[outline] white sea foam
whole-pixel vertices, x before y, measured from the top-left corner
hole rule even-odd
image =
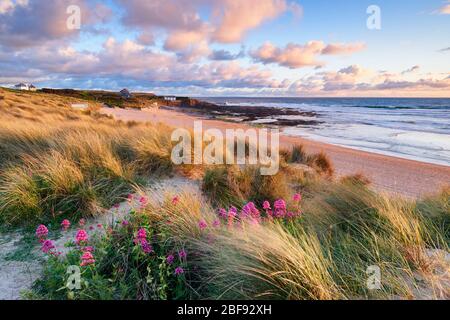
[[[422,161],[450,166],[450,99],[384,99],[365,98],[357,99],[335,98],[331,99],[323,98],[314,99],[302,98],[225,98],[211,100],[211,102],[222,103],[227,101],[229,105],[252,106],[262,106],[297,109],[302,111],[315,112],[317,116],[296,116],[276,117],[280,119],[315,120],[322,124],[312,126],[289,127],[285,129],[285,134],[302,136],[310,139],[344,146],[356,149]],[[258,119],[253,123],[268,123],[270,118]]]

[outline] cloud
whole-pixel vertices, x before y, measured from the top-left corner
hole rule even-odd
[[[417,81],[386,81],[380,84],[375,85],[371,87],[371,90],[386,90],[405,89],[409,89],[409,90],[422,88],[431,89],[450,89],[450,81],[447,79],[440,80],[428,79],[421,79]]]
[[[209,57],[210,60],[219,61],[227,61],[236,60],[245,56],[245,49],[243,46],[241,50],[239,53],[234,54],[226,50],[213,50]]]
[[[117,0],[125,10],[125,15],[123,19],[123,23],[128,26],[145,28],[152,27],[157,27],[172,30],[197,30],[203,27],[204,23],[201,19],[195,7],[201,3],[197,0],[154,0],[150,1],[146,0]]]
[[[138,37],[137,40],[140,44],[148,46],[154,45],[155,44],[155,40],[154,35],[153,33],[147,31],[143,31]]]
[[[255,61],[266,64],[275,63],[282,66],[294,69],[311,66],[316,67],[323,67],[325,63],[317,60],[317,57],[321,55],[344,55],[359,51],[366,47],[365,45],[360,43],[354,44],[331,44],[327,45],[322,41],[311,41],[303,45],[292,43],[290,43],[283,48],[275,47],[272,43],[267,42],[257,49],[251,52],[251,55]]]
[[[216,1],[216,5],[213,7],[212,18],[217,27],[212,36],[213,40],[222,43],[233,43],[238,42],[242,39],[246,32],[259,26],[266,21],[274,19],[291,8],[285,0],[248,0],[244,1],[226,0]]]
[[[70,79],[70,84],[76,83],[85,87],[90,87],[92,83],[97,84],[103,84],[107,89],[119,84],[130,82],[136,85],[140,82],[152,86],[215,88],[237,88],[244,89],[267,88],[277,88],[281,86],[280,82],[274,80],[271,72],[254,66],[243,67],[237,62],[213,62],[199,65],[180,62],[180,57],[173,54],[158,52],[133,40],[118,41],[112,37],[106,40],[101,51],[95,52],[78,51],[71,47],[49,46],[24,50],[13,56],[0,52],[0,66],[2,70],[2,83],[12,84],[20,78],[29,78],[33,75],[24,72],[33,70],[34,82],[44,78],[52,77],[54,82],[61,84],[67,83],[66,79]]]
[[[322,51],[321,53],[324,55],[349,55],[353,53],[361,51],[365,49],[366,49],[366,45],[363,43],[345,44],[341,43],[337,43],[335,44],[330,44],[325,47]]]
[[[380,77],[380,73],[362,67],[358,65],[352,65],[336,71],[319,72],[315,74],[304,77],[295,81],[289,86],[288,91],[292,94],[299,94],[317,96],[334,96],[338,95],[345,96],[371,96],[375,92],[380,95],[385,96],[401,96],[424,95],[437,95],[450,94],[450,77],[442,79],[435,79],[431,78],[412,81],[408,81],[401,78],[401,74],[389,74],[383,73]]]
[[[216,0],[212,1],[204,0],[116,0],[125,8],[124,25],[141,28],[157,28],[165,30],[168,34],[167,47],[175,47],[174,39],[182,39],[181,35],[187,35],[190,40],[190,44],[199,39],[210,42],[227,43],[235,43],[240,42],[248,31],[258,27],[267,21],[275,18],[288,11],[292,12],[297,16],[301,14],[302,9],[298,4],[289,3],[285,0],[248,0],[244,1],[228,0]],[[205,8],[210,12],[210,20],[201,19],[200,11]],[[189,41],[184,39],[184,43]]]
[[[450,51],[450,47],[445,48],[441,49],[440,48],[439,52],[449,52]]]
[[[0,46],[7,47],[11,49],[23,48],[41,45],[46,42],[51,41],[56,41],[77,36],[80,30],[70,30],[67,26],[67,20],[69,16],[66,9],[71,5],[78,5],[81,9],[81,14],[82,28],[86,30],[90,26],[108,18],[111,12],[108,8],[96,1],[82,0],[68,0],[50,1],[28,0],[0,0]]]
[[[401,73],[403,75],[416,72],[420,69],[420,66],[418,65],[416,65],[406,70]]]
[[[324,49],[325,45],[320,41],[311,41],[304,45],[301,45],[290,43],[284,48],[275,47],[271,42],[267,42],[255,51],[251,51],[251,55],[255,61],[267,64],[275,63],[279,65],[293,69],[309,66],[323,66],[324,64],[316,60],[316,56]]]
[[[439,14],[441,14],[445,15],[450,14],[450,3],[448,4],[447,4],[441,7],[438,11]]]

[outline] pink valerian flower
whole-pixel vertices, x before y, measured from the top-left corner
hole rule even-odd
[[[229,227],[233,226],[234,221],[236,216],[237,216],[238,210],[234,207],[233,206],[229,209],[228,214],[228,225]]]
[[[146,229],[142,228],[140,228],[137,233],[137,235],[134,241],[135,244],[140,246],[144,252],[144,253],[149,254],[153,252],[154,251],[152,245],[150,244],[149,243],[147,239],[147,233]]]
[[[129,221],[125,220],[122,221],[122,226],[128,226],[129,225]]]
[[[185,259],[187,256],[187,254],[185,250],[180,250],[178,253],[179,258],[181,259]]]
[[[82,261],[81,264],[82,267],[92,265],[96,262],[95,261],[94,257],[92,253],[88,251],[84,252],[81,258]]]
[[[251,218],[254,220],[259,220],[260,217],[260,213],[253,202],[250,202],[244,206],[241,212],[241,218]]]
[[[141,247],[144,253],[149,254],[153,252],[153,248],[148,242],[146,239],[142,239],[140,242]]]
[[[70,228],[71,224],[69,220],[67,219],[66,219],[62,221],[61,226],[63,230],[63,231],[67,231]]]
[[[263,206],[264,211],[265,209],[266,214],[269,219],[272,219],[273,215],[273,211],[272,211],[270,202],[268,201],[264,201]]]
[[[179,203],[180,199],[178,196],[175,196],[172,200],[172,204],[175,205],[177,205]]]
[[[293,196],[293,200],[296,202],[300,202],[302,199],[302,198],[301,194],[298,193]]]
[[[86,231],[84,230],[78,230],[77,234],[76,235],[76,244],[78,245],[82,244],[86,244],[88,241],[88,235]]]
[[[85,227],[86,221],[85,219],[84,219],[80,219],[79,222],[79,226],[83,227],[84,225]]]
[[[114,205],[113,208],[115,209],[119,209],[120,208],[120,204],[118,203]]]
[[[289,218],[293,218],[297,216],[297,213],[292,212],[288,212],[286,216]]]
[[[97,224],[97,228],[99,229],[103,229],[103,225],[101,224]]]
[[[36,235],[40,242],[43,243],[47,237],[49,232],[48,229],[45,225],[39,225],[36,230]]]
[[[199,227],[202,231],[206,229],[208,226],[205,220],[201,220],[198,225],[199,225]]]
[[[140,205],[142,208],[146,206],[147,206],[148,202],[148,198],[143,196],[141,197],[140,197],[139,201]]]
[[[95,229],[94,226],[90,226],[89,229],[91,231],[93,231]]]
[[[146,240],[147,238],[147,233],[146,229],[142,228],[140,228],[137,233],[137,239],[140,240]]]
[[[275,217],[280,218],[284,217],[286,214],[286,202],[282,199],[278,199],[280,200],[275,201],[274,205],[275,213]]]
[[[214,228],[217,228],[221,226],[221,224],[220,220],[214,220],[213,224],[212,224]]]
[[[238,212],[237,208],[233,207],[231,207],[228,212],[228,217],[231,218],[229,217],[233,218],[237,216],[237,212]]]
[[[85,246],[87,247],[83,247],[82,250],[84,252],[92,252],[90,253],[94,252],[94,247],[90,246]]]
[[[41,251],[46,254],[55,254],[55,253],[54,249],[56,248],[54,244],[51,240],[45,240],[42,245]]]
[[[184,269],[180,266],[176,268],[174,274],[175,272],[175,275],[179,276],[183,274],[184,274]]]
[[[220,208],[222,209],[219,209],[219,216],[222,218],[227,218],[228,213],[224,208]]]
[[[167,264],[171,265],[172,264],[173,264],[175,257],[172,255],[168,255],[170,256],[167,256],[166,260]]]

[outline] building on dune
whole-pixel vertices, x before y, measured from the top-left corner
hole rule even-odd
[[[14,89],[18,90],[31,91],[37,91],[37,88],[32,84],[19,83],[14,86]]]
[[[132,94],[126,89],[122,89],[120,92],[121,97],[125,99],[130,99],[132,98]]]

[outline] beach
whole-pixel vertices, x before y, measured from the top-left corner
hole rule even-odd
[[[335,167],[337,176],[342,176],[361,173],[370,179],[374,188],[379,191],[387,192],[392,195],[397,195],[409,198],[417,198],[438,192],[444,187],[450,185],[450,167],[390,156],[352,149],[344,147],[287,135],[282,135],[280,141],[281,147],[288,147],[298,144],[303,144],[308,152],[314,153],[323,151],[330,157]],[[250,128],[250,125],[203,118],[198,116],[174,110],[160,109],[150,109],[143,111],[139,110],[112,108],[102,108],[100,112],[113,116],[118,120],[159,123],[163,123],[173,127],[192,128],[195,120],[203,120],[203,128],[216,128],[221,130],[242,128],[243,129]]]

